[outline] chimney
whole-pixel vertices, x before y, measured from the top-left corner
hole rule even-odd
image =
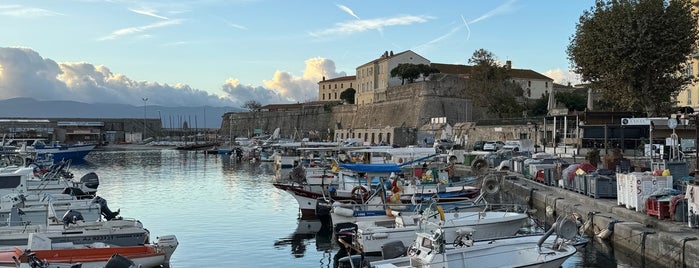
[[[390,55],[391,57],[394,56],[394,55],[393,51],[390,51]]]
[[[325,81],[326,79],[324,75],[322,78],[322,81]]]
[[[512,64],[511,60],[507,60],[506,62],[506,66],[504,66],[508,69],[511,69],[512,68]]]

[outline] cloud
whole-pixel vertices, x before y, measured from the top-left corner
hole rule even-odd
[[[553,79],[555,83],[566,85],[569,83],[572,85],[580,84],[581,83],[581,79],[579,75],[569,71],[564,71],[560,69],[556,69],[552,70],[548,70],[543,74]]]
[[[343,5],[339,5],[338,3],[337,7],[351,16],[359,20],[361,19],[348,7]]]
[[[318,82],[324,78],[329,79],[339,77],[346,76],[346,72],[336,72],[335,64],[332,60],[318,57],[305,60],[306,68],[301,76],[299,77],[285,71],[276,71],[270,80],[263,80],[263,86],[240,85],[238,78],[229,78],[222,87],[223,91],[229,94],[229,97],[237,103],[242,104],[250,100],[254,100],[259,102],[264,105],[272,103],[292,103],[318,100]]]
[[[127,104],[140,104],[143,97],[148,97],[150,104],[166,106],[193,106],[208,105],[221,107],[235,105],[233,100],[196,89],[184,84],[169,85],[153,82],[137,81],[130,79],[124,75],[112,73],[107,67],[88,63],[80,62],[57,63],[50,59],[41,57],[38,53],[28,48],[0,48],[0,99],[4,99],[20,97],[30,97],[39,100],[70,100],[91,103],[105,102]]]
[[[106,36],[98,39],[99,41],[110,40],[118,38],[122,36],[130,35],[138,33],[142,33],[148,30],[174,25],[181,24],[182,20],[180,19],[174,19],[172,20],[163,21],[143,26],[125,28],[117,30]]]
[[[64,15],[64,14],[44,9],[31,7],[27,7],[19,5],[0,5],[0,16],[7,16],[23,18],[33,18],[49,16]]]
[[[0,99],[23,97],[29,97],[39,100],[70,100],[88,103],[101,103],[140,104],[145,96],[149,99],[149,105],[158,105],[171,107],[180,106],[200,106],[205,105],[221,107],[241,107],[246,101],[255,100],[263,104],[314,101],[318,99],[318,82],[324,78],[329,79],[346,76],[346,72],[337,72],[335,64],[332,60],[318,57],[305,60],[305,70],[300,77],[285,71],[276,71],[270,80],[263,80],[264,86],[241,85],[236,78],[228,78],[221,87],[226,96],[220,96],[182,84],[171,85],[145,81],[136,81],[122,74],[114,73],[105,66],[82,62],[64,62],[58,63],[42,56],[31,48],[18,48],[0,47]]]
[[[131,11],[135,13],[148,16],[165,20],[169,20],[169,18],[159,15],[156,14],[155,11],[151,10],[139,9],[128,9]]]
[[[488,19],[489,18],[498,15],[505,14],[514,10],[514,4],[517,0],[511,0],[499,6],[494,9],[487,12],[479,17],[475,19],[470,21],[471,24]]]
[[[406,15],[392,18],[386,18],[362,20],[354,20],[335,24],[335,27],[321,30],[309,33],[311,36],[318,37],[342,34],[343,35],[347,35],[372,30],[379,30],[385,27],[401,25],[409,25],[417,23],[424,23],[432,18],[428,16],[418,16]]]

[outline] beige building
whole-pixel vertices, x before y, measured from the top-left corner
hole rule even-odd
[[[388,87],[401,85],[402,81],[399,77],[391,77],[390,73],[392,69],[403,63],[416,64],[423,64],[430,65],[430,61],[412,51],[408,50],[395,54],[391,51],[386,51],[378,58],[356,68],[356,87],[355,104],[359,105],[370,104],[375,102],[382,101],[381,96],[385,96],[385,92]]]
[[[319,101],[327,102],[328,101],[340,101],[340,96],[342,92],[350,88],[357,89],[355,88],[356,82],[356,76],[345,76],[326,80],[323,76],[323,80],[318,83],[319,89]]]
[[[684,89],[680,92],[676,98],[677,106],[681,107],[688,106],[694,108],[695,110],[699,109],[699,83],[695,82],[690,84]],[[686,76],[699,77],[699,50],[697,50],[691,56],[688,63],[684,73]],[[692,0],[693,8],[694,13],[698,13],[699,0]]]
[[[531,99],[540,99],[545,92],[552,92],[553,86],[553,79],[535,71],[528,69],[513,69],[510,61],[507,62],[505,67],[509,69],[508,74],[513,83],[520,85],[524,92],[524,97]],[[453,74],[468,78],[471,72],[472,66],[465,65],[432,63],[432,67],[437,69],[442,73]]]

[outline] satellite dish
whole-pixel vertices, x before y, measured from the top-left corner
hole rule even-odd
[[[490,194],[494,194],[498,192],[499,192],[500,186],[500,184],[496,177],[492,176],[487,176],[483,181],[482,189],[485,193]]]
[[[471,168],[472,172],[476,174],[476,175],[483,174],[487,171],[488,167],[488,164],[486,160],[481,158],[474,160],[471,165]]]
[[[573,221],[567,219],[563,219],[557,223],[556,230],[557,235],[566,239],[571,240],[575,238],[575,237],[578,233],[578,228],[577,224]]]

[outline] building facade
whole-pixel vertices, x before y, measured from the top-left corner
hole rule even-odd
[[[355,87],[356,83],[356,76],[344,76],[326,80],[324,76],[322,81],[318,82],[319,92],[319,101],[325,102],[334,101],[341,101],[340,97],[341,93],[350,88],[357,89],[353,87]]]
[[[391,77],[390,73],[392,69],[403,63],[412,64],[416,65],[421,64],[430,65],[430,61],[414,52],[409,50],[395,54],[391,51],[386,51],[378,58],[356,68],[356,82],[357,84],[355,98],[355,104],[360,105],[370,104],[381,100],[375,96],[382,96],[388,87],[401,85],[402,81],[399,77]]]

